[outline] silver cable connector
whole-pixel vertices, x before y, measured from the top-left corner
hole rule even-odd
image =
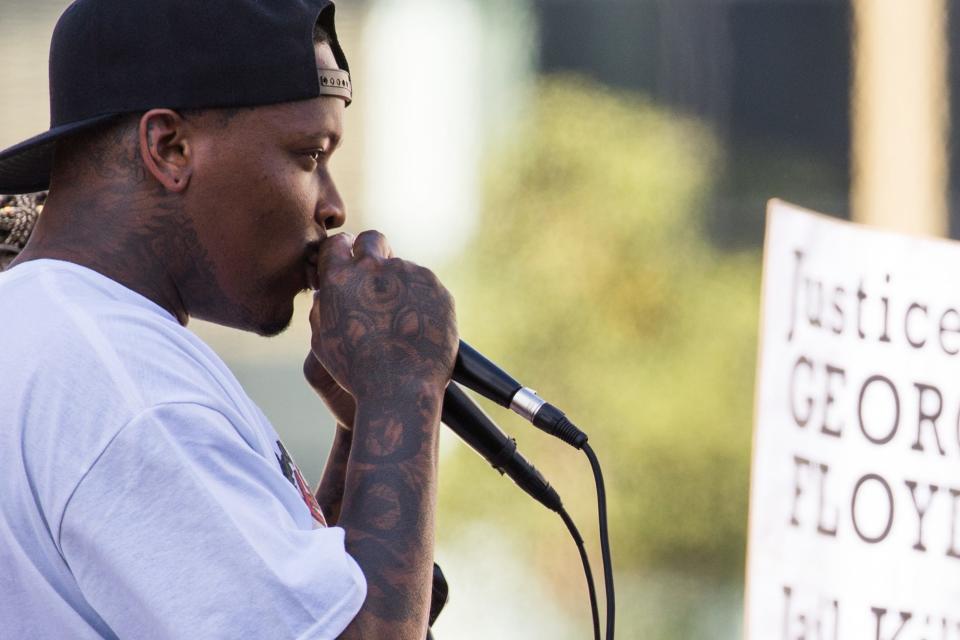
[[[526,387],[523,387],[516,392],[511,400],[510,409],[512,410],[527,420],[532,422],[539,411],[546,401],[537,395],[535,391]]]

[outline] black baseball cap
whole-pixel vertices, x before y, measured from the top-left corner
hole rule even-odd
[[[75,0],[60,17],[52,37],[49,62],[49,78],[51,129],[0,152],[0,193],[11,194],[40,191],[48,188],[55,143],[62,137],[104,123],[123,114],[158,108],[185,109],[242,107],[281,103],[330,95],[352,100],[348,63],[337,39],[334,23],[334,4],[329,0]],[[330,45],[340,69],[318,69],[313,41],[314,28],[318,23],[330,37]]]

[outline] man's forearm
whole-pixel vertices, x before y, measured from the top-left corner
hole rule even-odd
[[[437,432],[442,394],[437,390],[414,388],[366,402],[358,402],[339,523],[346,531],[347,549],[363,569],[368,585],[367,598],[359,613],[341,638],[388,638],[420,640],[426,635],[432,577],[434,515],[436,498]]]
[[[334,526],[339,520],[343,495],[346,471],[351,447],[352,435],[351,431],[338,424],[321,480],[318,486],[315,496],[323,512],[328,525]]]

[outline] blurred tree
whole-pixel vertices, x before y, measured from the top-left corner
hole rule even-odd
[[[580,77],[546,79],[538,90],[528,122],[509,147],[498,151],[489,177],[480,230],[462,260],[443,274],[457,299],[461,334],[561,408],[588,433],[606,473],[615,565],[620,576],[659,572],[678,573],[739,587],[744,561],[759,272],[759,254],[721,252],[707,242],[701,215],[719,159],[710,134],[696,122],[664,113],[635,94],[615,92]],[[447,458],[441,471],[440,537],[456,535],[459,528],[481,519],[523,535],[538,534],[532,554],[540,569],[565,582],[581,580],[572,545],[555,516],[516,496],[463,447]],[[595,572],[599,572],[593,480],[583,456],[497,411],[492,415],[517,437],[521,448],[554,483],[591,545]]]

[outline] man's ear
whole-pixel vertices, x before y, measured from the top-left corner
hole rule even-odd
[[[191,141],[189,137],[187,123],[181,115],[171,109],[152,109],[144,114],[139,120],[138,141],[140,154],[147,172],[168,191],[178,193],[186,188],[191,176],[193,162]]]

